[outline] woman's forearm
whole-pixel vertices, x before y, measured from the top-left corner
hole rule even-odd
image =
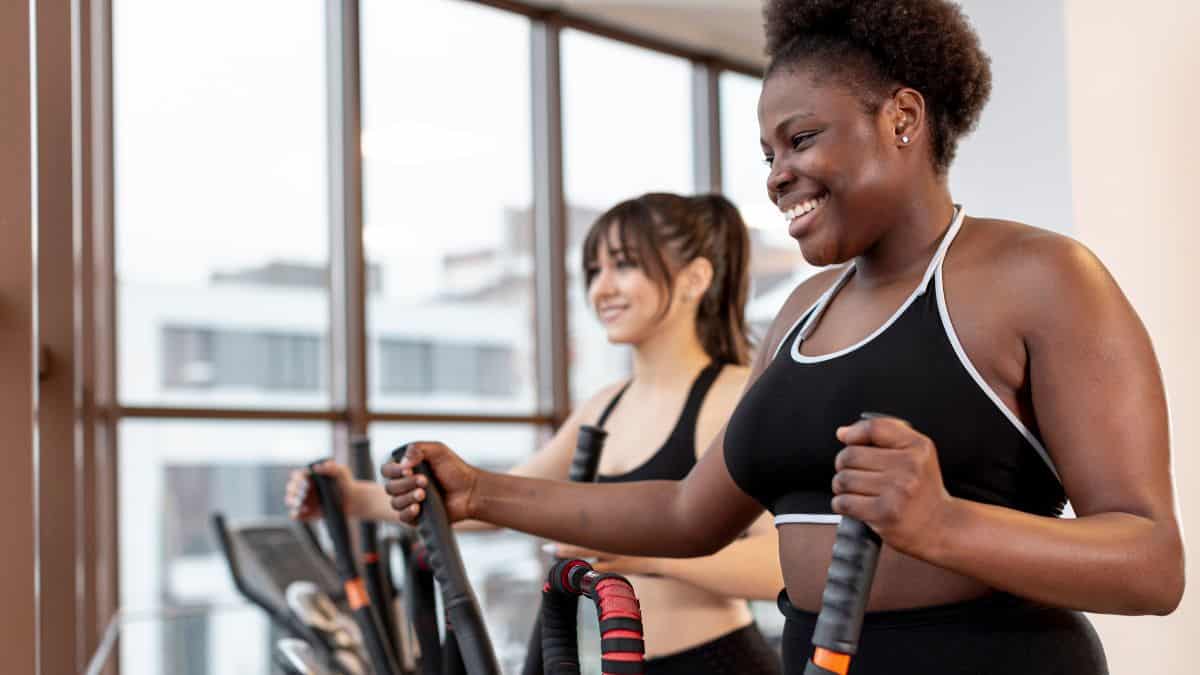
[[[1173,522],[1156,522],[1150,518],[1126,513],[1104,513],[1073,519],[1047,518],[956,498],[930,551],[917,551],[915,555],[935,564],[972,577],[999,589],[1052,605],[1093,612],[1123,614],[1165,614],[1173,610],[1180,601],[1184,584],[1182,545]]]
[[[651,568],[663,576],[674,578],[723,596],[756,600],[774,600],[784,585],[779,559],[778,536],[774,533],[747,536],[735,541],[715,554],[696,558],[655,558]]]
[[[354,480],[351,489],[351,493],[345,501],[346,514],[355,519],[392,522],[396,520],[396,515],[390,504],[390,499],[382,485],[374,481]]]
[[[693,532],[686,518],[680,517],[675,498],[681,484],[673,481],[653,481],[613,484],[584,484],[528,478],[482,471],[468,507],[469,517],[554,540],[621,554],[680,557],[706,554],[716,548],[704,532]]]

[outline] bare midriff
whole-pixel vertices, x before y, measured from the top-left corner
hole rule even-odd
[[[980,582],[903,554],[885,546],[880,557],[867,609],[873,611],[916,608],[959,602],[980,597],[989,593],[991,589]],[[783,524],[778,527],[780,546],[780,561],[789,599],[796,609],[814,612],[819,610],[831,558],[836,526],[823,524]]]
[[[751,622],[752,616],[745,601],[732,599],[709,592],[691,584],[674,579],[639,575],[627,575],[636,592],[641,607],[647,659],[666,656],[691,649],[743,627]]]

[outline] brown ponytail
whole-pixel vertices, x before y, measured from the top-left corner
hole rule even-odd
[[[665,193],[650,193],[619,203],[594,221],[585,239],[582,259],[585,285],[591,282],[589,270],[595,269],[599,246],[607,243],[610,231],[616,227],[620,247],[650,278],[663,286],[668,292],[666,307],[670,305],[674,271],[699,257],[709,260],[713,269],[713,280],[700,301],[696,321],[697,334],[706,353],[716,361],[741,365],[749,363],[750,343],[744,320],[749,281],[748,271],[750,246],[747,228],[738,210],[728,199],[714,193],[689,197]]]

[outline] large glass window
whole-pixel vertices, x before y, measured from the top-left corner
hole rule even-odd
[[[731,72],[723,72],[719,79],[722,159],[724,192],[739,208],[750,229],[752,243],[751,266],[752,289],[747,308],[748,323],[755,337],[759,340],[797,284],[817,270],[804,260],[797,243],[788,233],[783,217],[767,196],[766,181],[769,171],[763,160],[757,116],[757,104],[761,83],[761,79]]]
[[[235,591],[211,523],[212,513],[219,511],[235,522],[267,517],[287,517],[283,500],[287,476],[292,468],[329,454],[332,435],[329,426],[321,423],[127,420],[120,424],[119,508],[121,608],[126,614],[164,616],[194,608],[241,605],[245,600]],[[122,675],[237,673],[269,675],[271,632],[262,611],[209,611],[176,621],[151,623],[122,637]]]
[[[578,31],[566,30],[561,38],[565,191],[568,208],[568,234],[569,360],[572,399],[579,404],[603,386],[629,374],[629,351],[609,345],[604,332],[587,303],[582,281],[580,248],[585,233],[596,217],[618,202],[647,192],[660,191],[688,194],[694,191],[691,117],[690,62]]]
[[[449,411],[531,414],[536,408],[530,107],[529,21],[521,16],[454,0],[393,1],[369,0],[361,5],[365,252],[378,281],[369,290],[370,387],[371,407],[376,410]]]
[[[115,184],[120,400],[127,405],[168,405],[240,407],[323,407],[329,404],[328,355],[326,152],[323,3],[318,0],[228,0],[187,4],[132,0],[113,1]]]

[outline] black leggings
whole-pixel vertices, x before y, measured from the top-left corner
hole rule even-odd
[[[1099,638],[1088,620],[1079,612],[1047,607],[1006,594],[996,593],[979,599],[933,607],[869,613],[865,619],[859,652],[852,661],[850,675],[1108,675],[1107,663]],[[782,592],[778,600],[779,608],[787,619],[783,636],[783,659],[785,675],[801,675],[812,652],[811,640],[817,614],[795,609]]]
[[[755,624],[751,624],[701,645],[677,653],[646,660],[645,675],[780,675],[781,671],[779,656],[770,646]]]

